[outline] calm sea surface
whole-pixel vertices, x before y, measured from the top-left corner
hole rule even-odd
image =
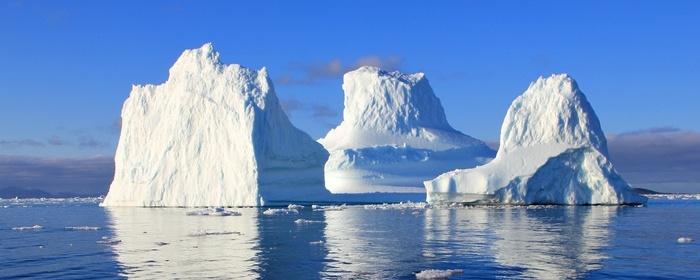
[[[427,275],[452,274],[451,279],[498,278],[560,279],[565,278],[600,279],[696,279],[700,278],[700,201],[697,197],[651,199],[646,207],[461,207],[427,208],[421,204],[324,208],[307,206],[294,211],[241,208],[225,210],[239,212],[240,216],[194,215],[195,209],[171,208],[101,208],[98,199],[31,200],[0,200],[0,278],[28,277],[49,279],[70,278],[134,278],[157,279],[181,278],[346,279],[411,279]],[[684,243],[681,237],[688,237],[696,240]]]

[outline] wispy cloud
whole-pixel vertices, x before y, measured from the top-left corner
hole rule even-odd
[[[355,69],[362,66],[373,66],[381,68],[385,70],[390,71],[399,70],[403,63],[403,58],[396,56],[385,57],[373,56],[366,56],[368,57],[363,57],[357,60],[354,65],[349,70]]]
[[[280,105],[281,103],[282,108],[287,114],[291,116],[292,115],[296,112],[305,109],[306,106],[299,101],[298,99],[288,98],[280,100]]]
[[[339,113],[326,105],[322,105],[316,104],[311,106],[312,117],[319,118],[325,118],[336,117]]]
[[[110,124],[85,128],[71,129],[63,127],[58,127],[56,133],[48,137],[44,137],[12,139],[0,139],[0,148],[8,150],[12,150],[40,148],[76,147],[80,149],[97,149],[109,147],[117,137],[114,136],[119,134],[121,127],[121,119],[118,118]]]
[[[47,139],[47,143],[52,146],[62,146],[67,145],[67,142],[63,139],[60,137],[56,135],[54,135]]]
[[[338,116],[338,112],[330,107],[324,104],[310,103],[304,103],[297,99],[293,98],[288,98],[280,100],[283,110],[291,117],[298,113],[303,111],[308,112],[311,117],[318,119],[323,119],[332,118]]]
[[[336,78],[341,76],[345,73],[361,66],[373,66],[381,68],[388,71],[399,70],[403,63],[403,58],[396,56],[383,57],[377,56],[365,56],[349,63],[345,63],[339,59],[333,59],[329,61],[306,64],[296,64],[292,66],[298,71],[294,74],[285,74],[276,79],[276,83],[284,85],[299,84],[313,84],[325,79],[332,78]]]
[[[114,174],[114,163],[112,157],[74,158],[46,158],[11,156],[0,156],[0,188],[15,188],[38,189],[53,193],[71,192],[81,194],[105,194]]]
[[[107,142],[99,140],[89,135],[85,135],[78,138],[78,144],[77,144],[79,148],[98,148],[105,147],[109,144]]]
[[[47,146],[42,142],[37,140],[31,139],[21,139],[19,140],[0,140],[0,146],[4,148],[9,148],[28,147],[42,147]]]

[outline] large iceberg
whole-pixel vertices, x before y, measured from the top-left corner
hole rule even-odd
[[[323,166],[328,157],[327,151],[309,136],[293,126],[281,108],[271,81],[265,68],[255,71],[235,64],[227,65],[220,63],[218,54],[209,43],[198,49],[186,50],[171,68],[167,82],[159,85],[134,86],[122,109],[122,129],[115,157],[115,176],[103,204],[107,206],[259,206],[279,201],[324,199],[328,193],[324,187]]]
[[[530,85],[524,93],[513,101],[507,113],[501,129],[500,147],[494,160],[485,165],[470,169],[454,170],[425,183],[428,202],[468,202],[483,200],[513,204],[631,204],[646,203],[646,198],[634,193],[630,186],[617,174],[609,160],[606,139],[596,114],[575,81],[567,74],[557,74],[547,78],[541,77]]]
[[[375,67],[361,67],[344,75],[343,89],[345,93],[343,117],[343,122],[318,141],[332,154],[325,166],[326,186],[332,193],[421,193],[426,190],[421,186],[423,181],[449,170],[472,167],[487,162],[496,154],[482,142],[456,130],[448,124],[441,102],[435,95],[424,73],[406,74],[395,72],[387,72]]]

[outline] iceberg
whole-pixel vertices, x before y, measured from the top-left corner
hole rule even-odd
[[[472,202],[481,200],[511,204],[558,204],[577,205],[600,204],[641,204],[646,202],[646,198],[636,194],[615,170],[608,159],[607,142],[596,114],[575,81],[568,74],[557,74],[546,78],[540,77],[520,96],[513,101],[507,113],[501,129],[500,145],[496,158],[487,164],[470,169],[460,169],[448,172],[425,182],[428,202]]]
[[[318,141],[330,152],[330,157],[325,166],[326,188],[332,193],[423,193],[422,182],[444,172],[458,168],[467,168],[488,162],[496,154],[485,143],[462,133],[451,127],[447,121],[441,102],[435,95],[424,73],[406,74],[398,72],[388,72],[375,67],[365,66],[345,74],[343,78],[344,101],[343,122]]]
[[[282,109],[266,69],[253,70],[234,64],[222,64],[211,43],[198,48],[184,51],[170,69],[168,80],[160,85],[134,86],[122,109],[122,127],[115,158],[115,176],[102,206],[214,206],[219,207],[268,205],[277,201],[290,201],[322,199],[328,194],[324,187],[323,167],[328,157],[327,151],[309,136],[292,125]]]

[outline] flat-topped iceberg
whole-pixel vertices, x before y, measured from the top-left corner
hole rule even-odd
[[[545,78],[541,77],[530,85],[524,93],[513,101],[507,113],[501,129],[500,146],[495,159],[487,164],[471,169],[460,169],[445,173],[425,183],[428,202],[470,202],[480,200],[513,204],[631,204],[646,203],[646,198],[635,193],[631,188],[616,172],[608,159],[607,143],[596,114],[575,81],[565,73]]]
[[[266,69],[252,70],[235,64],[227,65],[220,63],[218,54],[209,43],[198,49],[186,50],[172,67],[167,81],[159,85],[134,86],[122,109],[122,129],[115,157],[115,176],[103,205],[108,206],[260,206],[276,201],[312,200],[321,199],[328,194],[324,187],[323,167],[328,157],[326,150],[306,134],[293,126],[281,108]]]
[[[361,67],[344,75],[343,88],[345,94],[343,120],[339,126],[333,129],[323,138],[318,141],[332,154],[325,166],[326,186],[332,193],[363,193],[386,192],[390,193],[425,192],[421,182],[449,170],[472,167],[486,162],[494,156],[494,152],[481,141],[464,134],[451,127],[447,121],[441,102],[435,95],[424,73],[406,74],[395,72],[387,72],[375,67]]]

